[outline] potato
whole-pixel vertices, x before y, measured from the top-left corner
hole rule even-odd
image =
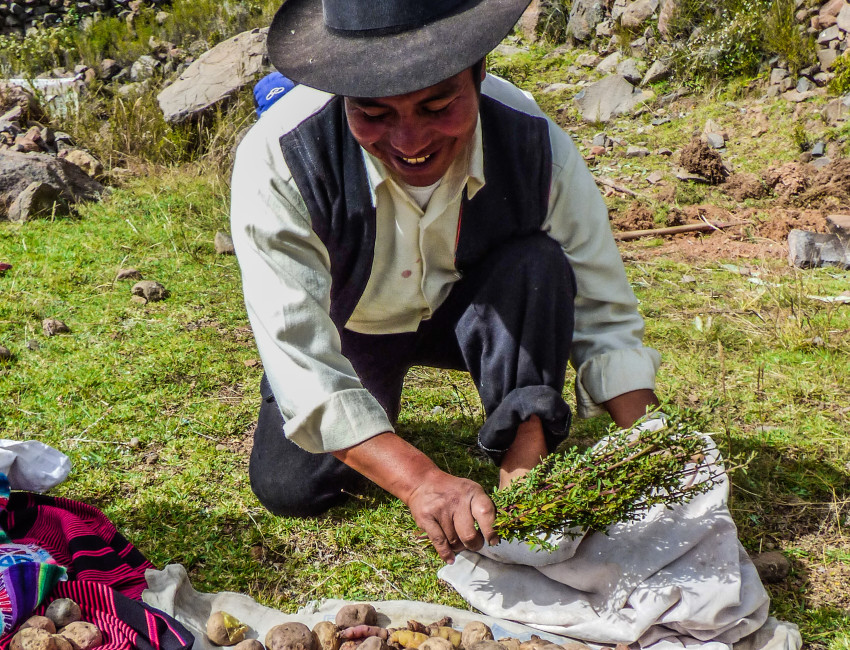
[[[487,625],[480,621],[472,621],[463,628],[461,642],[462,646],[468,650],[476,642],[488,640],[493,640],[493,634],[491,629]]]
[[[502,645],[508,650],[519,650],[519,648],[521,643],[518,638],[510,637],[499,638],[498,642]]]
[[[56,630],[56,626],[52,620],[45,616],[34,615],[21,624],[20,629],[31,628],[35,628],[44,630],[51,634],[55,634]]]
[[[432,636],[419,645],[419,650],[453,650],[454,647],[449,640],[438,636]]]
[[[341,640],[337,635],[338,629],[336,625],[329,621],[320,621],[314,626],[312,631],[318,642],[319,650],[339,650],[341,644]]]
[[[268,650],[317,650],[318,645],[318,641],[315,634],[304,624],[296,622],[291,622],[278,625],[270,629],[265,638],[265,645]]]
[[[426,634],[405,629],[401,629],[393,632],[390,636],[389,640],[390,644],[395,644],[404,648],[417,648],[423,643],[430,638]]]
[[[242,641],[245,637],[248,627],[237,619],[228,613],[223,611],[215,611],[210,616],[207,622],[206,629],[206,633],[211,643],[221,646],[229,646],[234,645]]]
[[[561,645],[562,650],[591,650],[590,647],[582,643],[575,641],[569,641]]]
[[[453,649],[459,648],[462,642],[462,633],[459,631],[447,626],[438,626],[429,628],[431,637],[440,638],[449,641]]]
[[[530,640],[525,641],[520,644],[520,650],[555,650],[555,648],[550,646],[556,646],[552,642],[543,639],[533,634]]]
[[[81,621],[75,621],[60,629],[58,635],[68,640],[74,650],[91,650],[103,643],[103,639],[101,631],[94,625],[90,623]]]
[[[80,621],[82,617],[81,610],[78,604],[70,599],[62,598],[52,601],[46,610],[45,616],[53,621],[57,629],[74,622]]]
[[[29,627],[21,630],[13,637],[9,646],[10,650],[59,650],[56,642],[51,634],[45,630],[37,628]]]
[[[498,642],[493,640],[482,640],[474,643],[469,647],[465,650],[506,650],[505,646]]]
[[[233,650],[265,650],[265,649],[262,643],[256,639],[245,639],[237,643],[234,647],[233,645]]]
[[[343,606],[337,613],[335,619],[335,624],[342,629],[358,625],[377,625],[377,613],[375,609],[372,605],[364,603],[352,604]]]
[[[364,639],[358,647],[358,650],[388,650],[389,648],[386,642],[378,636],[372,636]]]

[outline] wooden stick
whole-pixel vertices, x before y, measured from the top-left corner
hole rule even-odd
[[[680,226],[652,229],[621,232],[615,232],[614,235],[615,240],[620,241],[632,240],[647,237],[680,234],[680,233],[713,231],[736,226],[745,225],[749,222],[712,223],[690,224]]]
[[[618,192],[626,194],[635,197],[640,197],[640,194],[624,186],[619,184],[607,177],[594,177],[597,184],[608,187]]]

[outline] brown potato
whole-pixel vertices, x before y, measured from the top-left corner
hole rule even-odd
[[[234,647],[233,645],[233,650],[265,650],[265,649],[262,643],[256,639],[245,639],[237,643]]]
[[[463,628],[461,639],[462,646],[468,650],[474,644],[480,641],[493,640],[493,634],[491,629],[487,625],[480,621],[472,621]]]
[[[569,641],[561,645],[562,650],[591,650],[590,647],[582,643],[575,641]]]
[[[29,627],[21,630],[13,637],[9,646],[10,650],[58,650],[56,642],[51,634],[45,630],[37,628]]]
[[[531,639],[525,641],[520,644],[520,650],[554,650],[557,648],[560,650],[560,646],[557,646],[550,641],[542,639],[536,635],[532,635]]]
[[[437,626],[433,627],[429,627],[429,636],[434,637],[441,638],[449,641],[453,649],[456,649],[460,647],[462,643],[462,633],[448,626]]]
[[[206,629],[206,633],[211,643],[221,646],[232,646],[242,641],[249,627],[228,613],[223,611],[215,611],[210,616],[207,622]]]
[[[81,610],[78,604],[70,599],[63,598],[52,601],[46,610],[45,616],[53,621],[57,629],[61,628],[71,623],[80,621],[82,617]]]
[[[498,642],[494,640],[482,640],[474,643],[469,647],[465,650],[506,650],[505,646]]]
[[[510,637],[499,638],[498,643],[502,644],[507,650],[519,650],[519,648],[521,643],[518,638]]]
[[[44,630],[51,634],[56,634],[56,626],[52,620],[45,616],[34,615],[21,624],[20,629],[31,628],[35,628]]]
[[[358,650],[388,650],[389,648],[385,640],[382,639],[378,636],[372,636],[364,639],[358,647]]]
[[[372,605],[365,603],[358,604],[352,604],[343,606],[336,614],[335,623],[341,629],[358,625],[377,625],[377,613],[375,609]]]
[[[313,628],[313,632],[319,644],[319,650],[339,650],[341,644],[341,640],[337,635],[338,629],[336,625],[329,621],[319,621]]]
[[[354,650],[358,649],[360,644],[362,643],[364,639],[354,639],[348,640],[343,642],[340,647],[340,650]]]
[[[278,625],[270,629],[265,638],[265,645],[268,650],[317,650],[318,642],[316,636],[306,625],[296,622],[291,622]]]
[[[403,648],[418,648],[419,646],[430,638],[426,634],[405,629],[395,630],[390,636],[389,641],[390,644],[394,644]]]
[[[418,646],[419,650],[452,650],[455,648],[448,639],[437,636],[432,636]]]
[[[102,644],[103,640],[101,631],[94,625],[90,623],[81,621],[75,621],[60,629],[58,635],[68,640],[73,648],[73,650],[90,650]]]
[[[58,650],[74,650],[73,644],[65,637],[55,633],[52,637],[56,644]]]

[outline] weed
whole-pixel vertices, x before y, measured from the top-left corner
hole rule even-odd
[[[809,65],[816,59],[815,44],[814,38],[803,31],[795,16],[797,9],[795,0],[772,0],[766,12],[762,28],[762,33],[765,51],[771,54],[776,54],[786,61],[792,74],[796,74],[800,69]]]
[[[567,35],[567,27],[569,20],[571,5],[571,0],[542,0],[541,5],[541,14],[539,24],[539,32],[548,40],[555,43],[562,43],[566,41]]]
[[[835,76],[830,83],[829,88],[830,92],[841,95],[846,93],[850,93],[850,52],[846,52],[836,60],[833,65],[833,71]]]
[[[791,138],[794,145],[800,152],[810,151],[812,143],[809,137],[809,133],[805,126],[799,122],[794,124],[791,134]]]
[[[75,36],[78,30],[70,24],[64,23],[58,25],[32,27],[24,38],[12,35],[0,35],[0,77],[18,77],[31,78],[44,71],[56,68],[73,66],[77,59],[77,53]]]

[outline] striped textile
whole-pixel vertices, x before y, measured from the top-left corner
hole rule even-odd
[[[141,602],[142,591],[147,587],[144,575],[146,570],[154,567],[138,550],[121,535],[105,515],[99,509],[72,500],[25,492],[13,492],[4,507],[0,493],[0,528],[17,544],[34,545],[49,553],[56,562],[67,569],[68,581],[56,584],[49,596],[32,614],[43,614],[50,602],[57,598],[70,598],[80,605],[83,619],[93,623],[103,632],[104,642],[98,650],[186,650],[192,646],[194,638],[182,625],[169,616]],[[0,638],[0,650],[7,650],[11,640],[11,633]]]

